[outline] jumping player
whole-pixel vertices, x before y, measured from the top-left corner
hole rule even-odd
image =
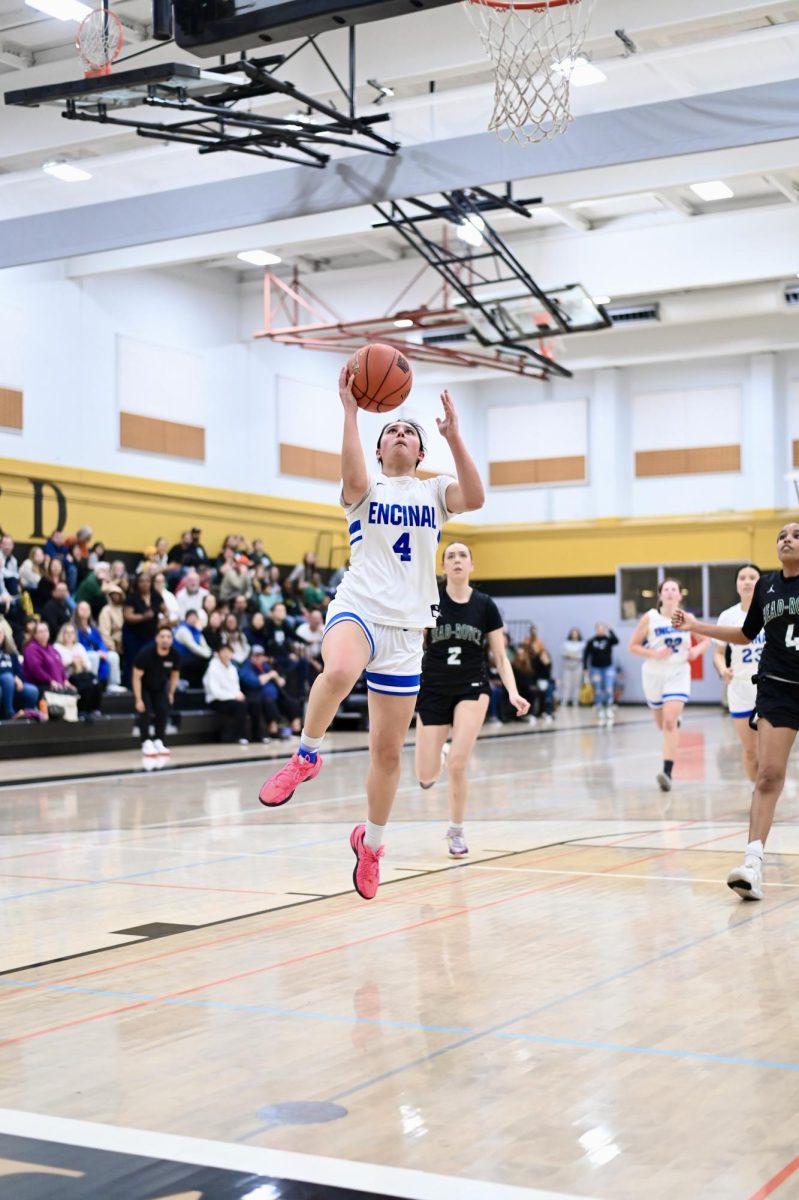
[[[763,849],[772,825],[776,806],[783,789],[788,758],[799,728],[799,522],[788,522],[777,535],[777,553],[783,569],[762,574],[756,584],[742,628],[697,622],[695,616],[677,609],[674,614],[674,625],[701,636],[708,635],[738,647],[752,644],[759,633],[764,630],[764,643],[758,671],[755,711],[758,766],[750,813],[749,834],[743,865],[730,872],[726,883],[745,900],[759,900],[763,898],[762,881]]]
[[[730,647],[730,666],[726,665],[725,648],[718,641],[714,649],[714,664],[720,676],[728,684],[727,693],[729,712],[742,747],[743,766],[749,781],[755,782],[757,775],[757,733],[750,723],[756,700],[756,686],[752,680],[758,669],[765,637],[762,629],[748,646],[734,645]],[[742,627],[750,608],[755,587],[761,573],[752,563],[739,568],[736,578],[736,587],[740,602],[721,613],[717,621],[720,626]]]
[[[428,630],[417,709],[415,772],[422,788],[431,788],[447,762],[450,825],[446,836],[451,857],[462,857],[469,854],[462,829],[468,794],[468,766],[473,746],[485,719],[490,696],[487,654],[491,650],[501,679],[519,717],[528,713],[531,704],[519,695],[505,647],[502,618],[493,598],[469,585],[474,563],[468,546],[457,541],[446,546],[443,557],[444,584],[440,588],[439,614],[434,628]],[[446,759],[444,753],[450,729],[453,736]]]
[[[458,475],[419,480],[415,472],[425,453],[425,434],[417,423],[402,419],[390,421],[379,434],[376,455],[382,473],[370,479],[357,426],[358,409],[345,367],[339,377],[339,393],[344,410],[341,502],[348,518],[351,553],[350,565],[329,608],[322,650],[324,669],[312,685],[298,752],[262,786],[259,798],[269,808],[288,802],[299,784],[314,778],[322,768],[320,746],[340,704],[365,669],[368,690],[370,762],[367,779],[368,820],[354,827],[349,843],[357,859],[353,877],[356,890],[366,900],[376,896],[383,837],[396,792],[400,773],[400,756],[419,689],[424,629],[435,625],[439,599],[436,575],[436,552],[443,524],[452,514],[479,509],[484,502],[484,489],[476,467],[461,438],[455,406],[446,390],[441,396],[445,416],[436,422],[451,451]]]
[[[678,580],[665,578],[658,589],[658,607],[651,609],[641,617],[629,643],[629,651],[647,660],[642,667],[643,688],[646,701],[663,736],[663,766],[655,778],[661,790],[666,793],[672,789],[672,772],[679,741],[678,722],[685,704],[690,696],[690,662],[702,655],[711,643],[705,636],[692,648],[690,634],[684,629],[675,628],[671,619],[680,601],[682,591]]]

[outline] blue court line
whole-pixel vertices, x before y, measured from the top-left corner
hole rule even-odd
[[[183,870],[189,870],[201,867],[213,866],[220,863],[263,857],[319,846],[337,844],[343,840],[340,834],[333,838],[328,838],[279,847],[259,852],[251,852],[245,855],[239,854],[187,863],[85,882],[61,884],[57,886],[29,891],[0,898],[0,904],[36,896],[86,888],[93,888],[107,884],[126,881]]]
[[[654,1047],[631,1044],[503,1031],[476,1031],[460,1026],[427,1024],[411,1021],[363,1017],[306,1010],[294,1010],[270,1006],[211,1000],[200,1000],[183,997],[160,997],[152,994],[67,985],[43,985],[32,982],[22,983],[0,979],[0,986],[8,987],[37,988],[41,991],[96,996],[111,999],[121,999],[176,1006],[184,1006],[222,1011],[342,1024],[371,1026],[382,1029],[471,1035],[471,1039],[488,1035],[511,1042],[520,1041],[556,1047],[568,1047],[674,1058],[799,1072],[799,1062],[764,1059],[691,1050]]]
[[[331,1102],[335,1102],[367,1089],[395,1076],[425,1064],[486,1037],[499,1034],[518,1022],[530,1019],[547,1011],[632,975],[653,965],[665,961],[758,919],[762,919],[783,908],[799,903],[799,896],[774,905],[754,915],[694,940],[682,944],[633,966],[624,969],[497,1024],[373,1077],[327,1098]]]

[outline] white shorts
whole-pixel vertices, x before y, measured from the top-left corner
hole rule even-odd
[[[756,703],[756,686],[748,676],[734,677],[727,687],[727,701],[730,715],[735,718],[749,718],[754,710]]]
[[[345,621],[353,622],[361,628],[369,643],[371,654],[366,671],[367,688],[377,693],[406,696],[414,696],[419,693],[424,642],[422,629],[407,629],[377,624],[366,620],[343,605],[331,604],[328,610],[325,628],[325,634],[335,625]]]
[[[649,708],[660,709],[665,701],[675,700],[688,701],[690,697],[690,667],[687,662],[675,664],[653,660],[644,663],[642,670],[642,679],[645,698]]]

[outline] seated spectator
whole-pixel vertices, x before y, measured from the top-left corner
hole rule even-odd
[[[142,553],[142,557],[138,563],[135,570],[136,576],[144,572],[153,575],[162,567],[158,550],[156,546],[153,544],[145,547]]]
[[[317,608],[309,613],[307,621],[300,624],[294,631],[294,636],[301,645],[304,650],[308,674],[307,683],[311,685],[323,669],[323,665],[321,649],[324,632],[324,623],[322,614]]]
[[[24,647],[22,658],[24,679],[39,688],[40,695],[47,691],[62,692],[77,695],[77,689],[68,681],[61,658],[53,646],[49,644],[49,629],[45,621],[38,621],[33,638]]]
[[[153,587],[156,592],[161,595],[166,616],[166,622],[173,631],[183,618],[176,596],[167,588],[165,573],[157,572],[153,577]]]
[[[235,555],[232,560],[226,559],[219,569],[219,580],[218,597],[221,603],[230,602],[238,595],[248,598],[252,593],[252,588],[249,571],[250,559],[243,555]]]
[[[192,539],[190,530],[186,530],[181,534],[179,542],[173,545],[167,552],[167,570],[171,572],[177,572],[181,574],[185,566],[197,566],[195,562],[183,561],[191,556],[191,549]]]
[[[3,534],[0,538],[0,590],[14,598],[18,597],[21,591],[19,566],[15,551],[14,539],[8,534]]]
[[[189,608],[174,634],[174,644],[179,656],[181,677],[187,681],[191,687],[200,687],[213,652],[204,636],[200,624],[198,611]]]
[[[253,540],[251,552],[250,550],[249,556],[256,566],[260,565],[267,569],[272,566],[272,559],[264,550],[264,544],[262,539],[257,538]]]
[[[171,753],[164,742],[170,707],[173,703],[179,678],[177,658],[173,651],[173,634],[167,626],[158,631],[154,642],[139,652],[132,666],[132,684],[135,711],[138,715],[138,724],[142,747],[142,753],[146,756],[162,756]],[[151,720],[154,725],[154,740],[149,737]]]
[[[0,719],[10,719],[16,711],[36,708],[39,700],[39,691],[35,684],[26,682],[23,677],[20,661],[16,652],[7,647],[4,630],[0,626]]]
[[[259,580],[257,586],[254,582],[254,591],[256,595],[256,603],[261,612],[268,615],[275,603],[283,602],[283,594],[279,574],[279,568],[273,565],[268,571],[264,580]]]
[[[230,605],[230,610],[237,618],[239,623],[239,627],[244,630],[249,622],[249,604],[246,596],[242,595],[236,595],[233,599]]]
[[[295,592],[295,584],[289,580],[285,580],[282,585],[283,597],[283,604],[291,624],[297,623],[307,617],[307,611]],[[273,604],[272,612],[275,606]]]
[[[223,639],[224,635],[223,624],[226,614],[218,609],[216,609],[210,613],[207,624],[203,632],[206,640],[212,651],[216,651],[219,647]]]
[[[73,608],[70,598],[66,582],[59,582],[54,587],[52,596],[42,608],[41,616],[48,626],[50,634],[51,643],[55,641],[58,633],[62,626],[71,621]]]
[[[204,565],[210,566],[207,553],[201,541],[202,531],[200,527],[194,527],[190,530],[191,540],[191,551],[195,561],[194,565],[200,567]]]
[[[301,731],[300,706],[297,700],[285,691],[285,679],[266,662],[264,648],[259,645],[253,645],[249,660],[239,670],[240,681],[245,695],[251,723],[253,741],[268,741],[275,736],[286,738]],[[280,727],[281,716],[290,722],[292,728]],[[268,736],[264,736],[264,720],[266,724]]]
[[[288,577],[288,582],[303,586],[310,583],[312,575],[318,571],[318,567],[316,557],[313,552],[309,551],[304,554],[302,562],[298,564],[293,568]]]
[[[125,691],[121,686],[121,670],[119,653],[106,643],[99,629],[92,621],[92,611],[87,600],[80,600],[75,609],[75,624],[79,642],[87,654],[90,669],[98,678],[102,688],[114,692]]]
[[[540,700],[536,682],[535,670],[529,640],[527,639],[517,646],[512,656],[511,663],[518,691],[531,705],[531,715],[533,720],[537,719],[536,705],[540,709]]]
[[[39,610],[39,588],[46,571],[46,559],[42,546],[32,546],[26,559],[21,563],[19,571],[20,587],[28,594],[34,609]]]
[[[26,619],[23,627],[21,639],[21,645],[23,649],[28,642],[34,638],[39,619],[38,617],[34,616]],[[4,628],[6,632],[6,645],[10,647],[14,644],[9,635],[10,627],[8,624],[0,619],[0,628]]]
[[[90,571],[94,571],[97,565],[105,560],[106,548],[103,542],[97,541],[90,548],[87,561],[88,565]]]
[[[234,560],[241,552],[241,538],[239,534],[228,534],[223,542],[215,562],[217,573],[219,573],[223,567]]]
[[[118,584],[108,582],[102,589],[108,601],[101,610],[97,619],[99,630],[107,647],[121,657],[123,652],[123,627],[124,619],[123,614],[124,592]]]
[[[165,608],[162,596],[155,590],[151,577],[147,574],[142,574],[136,577],[136,583],[130,594],[126,596],[123,607],[123,683],[128,684],[133,663],[140,651],[153,642],[160,626],[165,623],[166,617]]]
[[[194,568],[189,567],[175,593],[176,600],[181,619],[185,620],[186,615],[189,610],[194,610],[198,615],[200,627],[204,628],[207,623],[207,613],[204,607],[204,600],[210,595],[209,591],[201,586],[199,572]]]
[[[110,568],[109,581],[118,584],[127,596],[130,591],[130,581],[125,563],[121,560],[113,560]]]
[[[248,745],[248,740],[245,736],[245,725],[247,713],[247,706],[237,670],[232,661],[232,649],[226,641],[222,641],[209,664],[204,677],[205,698],[207,705],[222,717],[222,728],[220,740],[225,743],[237,742],[241,745]]]
[[[251,644],[262,643],[265,636],[266,618],[259,609],[249,617],[245,627],[245,632],[248,639]]]
[[[47,558],[43,575],[40,581],[38,591],[38,610],[41,611],[46,603],[51,599],[56,585],[61,582],[66,582],[66,577],[63,560],[58,557]]]
[[[77,530],[76,534],[65,538],[65,546],[69,549],[74,565],[75,573],[73,578],[68,567],[67,576],[71,594],[75,592],[78,585],[89,572],[89,545],[93,530],[87,526],[82,526]]]
[[[222,629],[227,643],[231,649],[233,662],[237,667],[248,659],[250,652],[250,645],[248,639],[241,629],[238,619],[234,613],[230,612],[224,617]]]
[[[530,649],[538,696],[538,707],[536,715],[543,714],[545,723],[551,723],[554,719],[554,698],[555,686],[552,677],[552,658],[540,638],[536,637],[531,643]]]
[[[54,647],[62,662],[66,678],[78,691],[78,711],[85,716],[99,716],[102,693],[102,688],[98,677],[92,672],[87,652],[78,640],[76,627],[71,621],[62,626],[58,633]]]
[[[76,590],[75,598],[77,602],[84,601],[88,602],[93,618],[96,620],[107,601],[104,585],[109,582],[110,570],[110,564],[98,562],[95,568],[88,572]]]
[[[72,556],[69,551],[63,531],[55,529],[43,547],[45,555],[51,562],[55,559],[61,563],[62,577],[67,581],[70,592],[74,591],[77,581],[77,572]]]
[[[211,592],[208,593],[210,594],[203,599],[201,607],[206,617],[206,623],[212,612],[214,612],[218,607],[218,603],[215,595]]]
[[[302,590],[302,600],[307,609],[320,608],[327,603],[329,598],[322,585],[322,581],[321,576],[318,572],[314,572],[311,577],[310,582],[305,585]]]

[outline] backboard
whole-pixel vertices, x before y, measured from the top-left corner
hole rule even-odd
[[[93,78],[84,78],[12,91],[5,94],[5,104],[30,107],[68,102],[78,111],[94,110],[100,105],[109,108],[122,108],[140,105],[149,97],[166,100],[196,99],[212,95],[217,96],[232,86],[230,77],[189,64],[174,63],[144,67]]]
[[[498,299],[481,300],[485,311],[465,305],[461,305],[461,311],[480,341],[486,345],[494,345],[506,340],[521,342],[608,328],[611,322],[604,310],[596,304],[581,284],[570,284],[544,293],[553,311],[548,310],[541,300],[530,294]],[[474,289],[479,299],[479,289]]]
[[[283,41],[438,7],[453,0],[206,0],[201,5],[194,0],[177,0],[174,7],[176,45],[202,58],[243,50],[262,48]]]

